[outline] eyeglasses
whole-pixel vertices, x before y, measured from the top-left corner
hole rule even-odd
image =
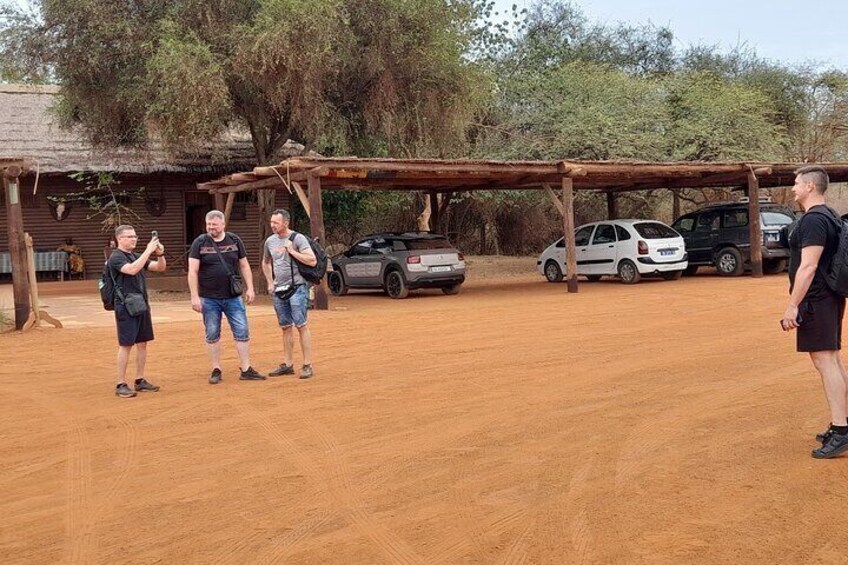
[[[123,235],[119,237],[121,238],[138,239],[138,236],[136,235]]]

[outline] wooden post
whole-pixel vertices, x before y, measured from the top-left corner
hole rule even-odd
[[[7,210],[8,240],[12,269],[13,295],[15,314],[15,327],[18,331],[23,329],[31,312],[29,283],[27,271],[27,265],[22,212],[20,200],[19,177],[21,170],[18,166],[9,166],[3,174],[3,184]]]
[[[42,320],[46,321],[59,329],[63,327],[62,323],[45,312],[41,312],[36,276],[33,241],[29,234],[25,232],[25,242],[27,259],[29,284],[32,309],[28,320],[23,329],[24,331],[33,326],[40,326]]]
[[[438,196],[436,191],[429,191],[429,196],[431,213],[429,221],[430,232],[439,232],[440,228],[440,209]]]
[[[679,190],[672,189],[673,203],[672,222],[676,221],[680,216],[680,197]]]
[[[214,201],[215,209],[220,210],[218,211],[223,211],[225,207],[224,195],[220,193],[214,193]]]
[[[321,178],[316,174],[311,174],[307,176],[308,182],[308,188],[310,227],[312,237],[318,239],[322,246],[326,246],[324,221],[323,216],[321,189]],[[329,306],[326,278],[320,284],[315,286],[314,308],[317,310],[327,310]]]
[[[226,203],[224,209],[224,213],[225,225],[228,226],[232,211],[236,194],[237,193],[229,193],[227,196]]]
[[[578,293],[576,251],[573,201],[573,180],[569,177],[563,177],[562,181],[563,195],[563,211],[566,263],[567,291],[570,293]]]
[[[612,192],[607,192],[607,200],[608,220],[613,220],[617,219],[618,213],[617,209],[616,194]]]
[[[750,249],[750,261],[752,276],[758,278],[763,276],[762,253],[762,240],[763,236],[761,231],[759,197],[759,183],[753,171],[748,170],[748,195],[749,201],[748,205],[749,227]]]

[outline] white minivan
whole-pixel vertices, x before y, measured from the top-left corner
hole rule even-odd
[[[596,222],[580,226],[575,231],[577,274],[584,276],[591,281],[596,281],[607,275],[618,276],[624,284],[638,283],[642,276],[659,275],[668,280],[679,279],[688,265],[687,254],[682,236],[666,224],[653,220],[635,219]],[[562,281],[566,270],[565,246],[562,237],[543,251],[537,262],[538,271],[550,282]]]

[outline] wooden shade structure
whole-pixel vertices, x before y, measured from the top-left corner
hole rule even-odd
[[[798,163],[716,162],[563,161],[509,161],[292,157],[275,166],[256,167],[252,171],[229,175],[197,186],[216,195],[228,195],[228,201],[235,193],[263,189],[296,189],[310,217],[313,236],[324,237],[323,217],[320,213],[321,190],[425,191],[429,193],[490,190],[543,189],[553,196],[564,219],[563,224],[566,245],[568,292],[577,292],[574,234],[573,195],[576,190],[593,190],[608,193],[608,210],[615,215],[615,193],[639,190],[725,187],[746,188],[749,198],[751,245],[751,265],[754,276],[762,276],[762,262],[758,189],[793,185]],[[822,163],[832,182],[848,182],[848,163]],[[301,182],[307,182],[309,187],[308,202],[301,192]],[[555,195],[554,188],[562,190],[561,203]]]

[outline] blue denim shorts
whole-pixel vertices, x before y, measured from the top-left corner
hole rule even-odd
[[[273,303],[280,327],[285,328],[293,325],[297,327],[304,327],[307,323],[308,289],[308,284],[301,284],[288,300],[282,300],[273,294]]]
[[[205,330],[205,338],[207,343],[217,343],[220,339],[222,314],[226,316],[235,340],[240,341],[249,341],[248,325],[245,307],[241,297],[237,297],[224,299],[206,298],[201,297]]]

